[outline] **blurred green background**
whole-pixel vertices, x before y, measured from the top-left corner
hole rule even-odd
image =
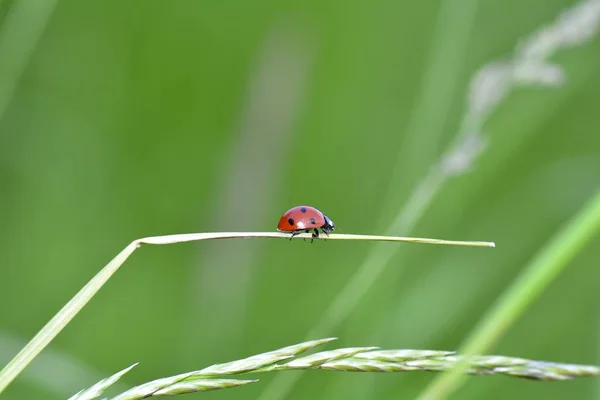
[[[551,84],[499,81],[495,89],[473,86],[475,74],[491,62],[511,59],[518,44],[576,3],[564,0],[533,1],[303,1],[33,1],[0,0],[0,366],[4,364],[104,265],[133,239],[154,235],[195,232],[274,230],[281,214],[293,205],[308,204],[323,210],[343,233],[411,235],[447,239],[496,241],[496,250],[420,245],[252,239],[141,248],[29,368],[5,391],[3,399],[62,399],[139,360],[141,364],[121,380],[118,390],[156,378],[188,371],[301,342],[312,332],[341,338],[328,347],[379,346],[383,348],[456,349],[498,297],[554,233],[579,210],[600,184],[600,138],[598,127],[600,96],[600,41],[595,37],[558,52],[548,60],[562,71],[564,81]],[[596,237],[497,344],[491,353],[553,361],[600,365],[599,269],[600,241]],[[242,388],[185,396],[190,399],[413,399],[436,375],[431,373],[358,374],[312,371],[286,374],[299,379],[286,396],[276,390],[285,378],[270,373],[257,376],[262,382]],[[476,377],[452,397],[458,399],[563,398],[599,399],[600,383],[594,378],[558,383],[540,383],[502,377]],[[326,310],[360,269],[376,281],[364,295],[344,298],[350,314],[331,317]],[[512,85],[514,89],[488,110],[482,129],[464,128],[463,121],[474,121],[472,95],[489,96]],[[475,140],[452,153],[467,169],[452,170],[443,155],[460,131]],[[536,66],[522,73],[537,77]]]

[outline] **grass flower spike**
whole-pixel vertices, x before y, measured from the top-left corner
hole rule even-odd
[[[210,366],[204,369],[155,380],[135,387],[111,399],[114,400],[134,400],[162,396],[171,396],[202,391],[226,389],[258,382],[258,380],[247,380],[224,378],[233,375],[241,375],[294,370],[313,370],[318,369],[348,372],[404,372],[419,371],[440,372],[450,370],[459,362],[467,362],[468,366],[466,373],[473,375],[502,375],[542,381],[562,381],[581,377],[600,376],[600,367],[539,361],[503,356],[476,356],[466,360],[452,351],[416,350],[379,350],[375,347],[355,347],[324,351],[300,357],[302,353],[334,340],[334,337],[305,342],[231,362]],[[107,388],[135,366],[134,365],[78,393],[68,400],[90,400],[98,398]]]

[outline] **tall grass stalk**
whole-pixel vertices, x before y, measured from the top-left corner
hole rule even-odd
[[[319,352],[308,356],[297,357],[302,353],[336,339],[328,338],[319,340],[313,340],[231,362],[213,365],[200,370],[154,380],[135,387],[116,396],[111,400],[137,400],[151,397],[166,396],[230,388],[257,382],[257,380],[230,379],[231,375],[242,375],[266,372],[300,370],[314,370],[318,369],[347,372],[401,372],[422,371],[439,372],[452,368],[464,358],[451,351],[421,350],[380,350],[375,347],[351,347]],[[600,367],[557,363],[502,356],[480,356],[470,358],[467,369],[463,372],[474,375],[491,375],[495,374],[544,381],[560,381],[581,377],[596,376],[600,375]],[[134,365],[72,396],[69,400],[91,400],[100,397],[104,391],[135,366]]]
[[[195,241],[215,239],[264,238],[279,238],[287,239],[291,236],[285,233],[271,232],[220,232],[218,233],[196,233],[149,237],[135,240],[124,249],[81,289],[41,330],[0,372],[0,394],[2,392],[74,317],[91,299],[138,247],[144,244],[162,245]],[[321,236],[320,239],[327,240],[360,240],[417,243],[485,247],[494,247],[494,242],[467,242],[432,239],[385,236],[336,234],[331,234],[327,237]],[[313,239],[310,234],[304,233],[296,236],[296,238]]]
[[[551,57],[561,50],[586,43],[597,33],[600,19],[597,11],[600,6],[600,0],[582,0],[562,14],[550,26],[544,26],[518,42],[511,58],[490,61],[475,72],[470,82],[466,101],[467,105],[458,131],[438,161],[430,169],[425,177],[415,188],[387,231],[391,234],[409,234],[418,224],[421,218],[436,199],[442,188],[454,178],[470,171],[486,149],[491,135],[484,130],[487,120],[501,105],[511,93],[521,88],[534,86],[552,88],[562,87],[566,81],[566,75],[562,67],[552,62]],[[326,310],[322,318],[309,332],[307,337],[327,335],[344,321],[386,268],[395,253],[392,249],[377,245],[373,248],[364,261]],[[259,399],[272,400],[283,398],[301,376],[295,375],[281,375],[272,380]],[[464,13],[468,16],[461,24],[472,24],[474,20],[471,8]],[[443,32],[449,39],[457,31]],[[464,7],[476,7],[476,2],[468,2]],[[433,76],[426,76],[426,82],[438,80]],[[430,98],[430,104],[436,104],[436,98]],[[417,129],[422,136],[429,133]],[[437,91],[431,90],[433,97],[437,96]],[[433,88],[425,85],[428,90]],[[428,103],[423,101],[423,107]]]
[[[600,30],[600,0],[582,0],[566,9],[551,23],[540,28],[520,43],[511,59],[501,64],[494,65],[495,72],[486,80],[482,74],[479,84],[488,99],[481,101],[471,100],[476,104],[496,103],[506,96],[511,86],[519,82],[528,82],[546,85],[562,85],[565,81],[565,73],[561,67],[550,62],[552,56],[562,49],[584,44],[594,38]],[[483,319],[465,343],[463,353],[467,355],[484,352],[496,342],[499,338],[551,281],[567,266],[570,261],[600,229],[600,190],[583,210],[569,222],[567,226],[557,233],[551,242],[537,254],[523,273],[506,292],[489,314]],[[456,370],[444,375],[433,381],[419,399],[426,400],[442,398],[458,388],[465,378],[460,374],[467,364],[459,364]]]
[[[21,1],[13,2],[9,7],[8,13],[0,31],[0,78],[0,121],[1,121],[14,95],[24,71],[27,66],[48,23],[59,0],[47,0],[45,1]]]
[[[467,358],[473,354],[484,353],[495,343],[552,281],[567,267],[569,263],[600,230],[600,189],[596,194],[582,210],[538,253],[512,285],[499,300],[494,308],[485,317],[466,340],[461,353],[465,355],[465,360],[457,365],[455,369],[433,381],[426,391],[420,396],[420,400],[442,399],[460,386],[467,378],[460,374],[468,368]]]

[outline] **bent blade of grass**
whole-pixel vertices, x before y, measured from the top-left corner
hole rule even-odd
[[[264,238],[290,238],[290,234],[286,233],[270,232],[224,232],[220,233],[202,233],[182,234],[163,236],[149,237],[137,240],[141,244],[152,244],[159,245],[179,243],[209,239],[253,238],[259,237]],[[347,240],[378,241],[399,242],[429,244],[477,247],[495,247],[495,242],[475,241],[460,241],[436,239],[408,237],[373,235],[343,234],[337,234],[331,233],[327,236],[322,235],[314,239],[327,240]],[[294,239],[313,239],[312,234],[308,233],[302,233],[294,236]]]
[[[536,256],[529,265],[500,299],[495,306],[479,324],[465,342],[463,353],[466,358],[447,374],[442,375],[432,382],[419,399],[424,400],[442,399],[460,387],[467,377],[461,374],[468,366],[468,356],[484,352],[492,346],[552,281],[566,268],[568,264],[600,230],[600,189],[596,194],[580,212],[567,223]]]
[[[114,258],[75,295],[36,335],[0,372],[0,395],[7,387],[26,367],[74,317],[91,299],[138,247],[144,244],[163,245],[211,239],[268,238],[280,238],[289,239],[290,235],[286,233],[274,232],[219,232],[215,233],[201,233],[183,234],[149,237],[136,240],[131,243]],[[404,242],[451,245],[494,247],[494,243],[482,242],[469,242],[386,236],[330,234],[329,238],[321,236],[317,239],[344,240],[358,240]],[[310,234],[305,233],[295,236],[299,238],[312,238]]]

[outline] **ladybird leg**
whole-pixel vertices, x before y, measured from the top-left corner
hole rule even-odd
[[[319,237],[319,233],[318,229],[315,228],[313,231],[311,241],[311,243],[314,242],[314,239]]]
[[[309,233],[312,231],[310,229],[306,229],[305,228],[304,233]],[[302,239],[305,240],[305,238]],[[311,242],[312,244],[312,241]]]
[[[305,232],[306,233],[310,233],[311,232],[310,229],[305,229],[304,233]],[[305,238],[302,239],[305,240]]]
[[[299,234],[300,232],[295,231],[293,232],[292,233],[289,240],[291,241],[293,237]]]

